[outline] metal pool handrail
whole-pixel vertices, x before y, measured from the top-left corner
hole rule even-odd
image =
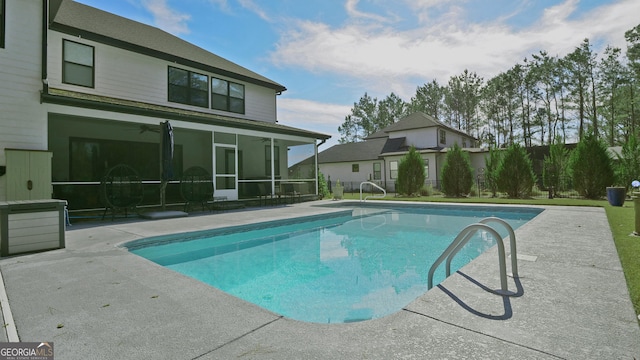
[[[517,253],[516,244],[516,238],[515,233],[513,229],[507,222],[500,218],[496,217],[488,217],[479,221],[479,223],[486,224],[492,222],[502,224],[507,230],[509,235],[510,243],[511,261],[512,271],[511,276],[515,278],[518,277]],[[450,265],[453,255],[449,257],[446,264],[447,268],[448,274],[450,273]],[[458,249],[454,252],[456,252],[460,249]]]
[[[386,190],[383,188],[374,183],[367,181],[360,183],[359,190],[360,188],[360,202],[365,201],[369,198],[382,198],[386,197]],[[363,196],[362,188],[364,184],[369,184],[379,189],[383,192],[382,196],[378,195],[373,195],[365,197],[363,201],[362,194]]]
[[[482,219],[479,223],[471,224],[463,229],[454,240],[434,263],[431,267],[428,274],[428,289],[433,288],[433,275],[438,266],[446,259],[446,276],[450,276],[450,264],[452,259],[456,254],[471,238],[478,230],[483,230],[491,234],[496,240],[498,247],[501,284],[501,289],[504,294],[508,293],[505,257],[505,249],[502,239],[496,230],[485,223],[488,222],[497,222],[502,224],[509,230],[512,264],[512,272],[514,277],[517,277],[517,258],[515,246],[515,235],[510,225],[501,219],[493,217]]]

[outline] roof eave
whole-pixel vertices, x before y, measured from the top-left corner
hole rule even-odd
[[[41,102],[46,103],[77,107],[135,115],[155,117],[166,119],[211,125],[215,125],[267,132],[285,135],[299,136],[324,140],[328,140],[332,136],[325,134],[317,133],[305,130],[281,126],[275,128],[266,123],[259,121],[245,120],[219,117],[205,114],[198,115],[191,113],[185,113],[129,105],[98,101],[62,95],[52,94],[49,92],[41,92]]]

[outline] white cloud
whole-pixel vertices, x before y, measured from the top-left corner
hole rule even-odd
[[[368,13],[360,11],[356,8],[360,0],[346,0],[345,9],[348,15],[353,18],[357,18],[369,20],[373,20],[383,22],[389,21],[383,16],[373,13]]]
[[[445,9],[449,10],[443,15],[440,15],[440,22],[446,17],[450,20],[459,18],[463,8],[454,4],[465,0],[405,0],[405,5],[409,7],[420,23],[427,23],[432,21],[432,10],[438,10]],[[449,3],[451,5],[448,9]]]
[[[269,22],[273,21],[266,11],[258,5],[252,0],[239,0],[240,5],[244,8],[254,13],[259,16],[262,20]]]
[[[192,17],[188,14],[183,14],[173,9],[169,8],[165,0],[143,0],[142,5],[153,15],[154,19],[153,21],[155,26],[175,35],[186,34],[190,33],[187,23]]]
[[[421,21],[412,29],[398,30],[389,25],[382,17],[377,21],[362,23],[349,21],[339,26],[331,26],[325,23],[301,20],[288,22],[291,27],[287,33],[283,33],[271,57],[273,63],[283,66],[303,69],[317,73],[327,73],[357,80],[372,94],[385,96],[392,91],[407,100],[421,83],[416,83],[416,79],[426,82],[435,79],[445,84],[450,77],[468,69],[487,79],[513,66],[532,54],[544,49],[552,55],[563,56],[579,46],[584,38],[589,38],[593,44],[598,40],[614,46],[624,47],[624,32],[637,24],[640,11],[640,0],[621,0],[601,6],[579,17],[575,16],[579,0],[568,0],[545,10],[542,16],[527,27],[517,30],[505,23],[503,18],[493,22],[469,23],[455,0],[444,1],[423,0],[416,2],[409,2],[413,17]],[[375,14],[361,13],[356,8],[358,0],[347,0],[345,7],[351,17],[365,17],[369,20],[375,20]],[[436,18],[426,15],[436,7],[444,15]],[[597,52],[603,49],[593,49]]]

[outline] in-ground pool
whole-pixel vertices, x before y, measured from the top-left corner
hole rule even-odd
[[[530,220],[542,211],[536,208],[432,205],[387,207],[369,206],[342,211],[327,215],[314,216],[192,233],[136,240],[125,245],[131,252],[284,316],[302,321],[326,323],[343,323],[377,318],[396,312],[427,291],[427,274],[432,264],[464,227],[490,216],[496,216],[506,221],[515,229]],[[457,270],[495,244],[494,237],[479,232],[456,256],[452,264],[452,271]],[[434,285],[444,279],[444,265],[435,273]],[[503,238],[508,234],[502,226],[495,226]]]

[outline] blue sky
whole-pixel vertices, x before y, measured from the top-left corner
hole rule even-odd
[[[316,0],[75,0],[82,3],[160,28],[284,85],[288,90],[278,97],[278,117],[280,123],[333,135],[328,145],[337,143],[339,126],[352,107],[365,92],[381,100],[393,92],[408,102],[418,87],[435,79],[442,84],[467,69],[487,80],[543,49],[551,55],[563,56],[572,51],[587,37],[599,55],[608,44],[626,49],[623,33],[640,23],[640,0]]]

